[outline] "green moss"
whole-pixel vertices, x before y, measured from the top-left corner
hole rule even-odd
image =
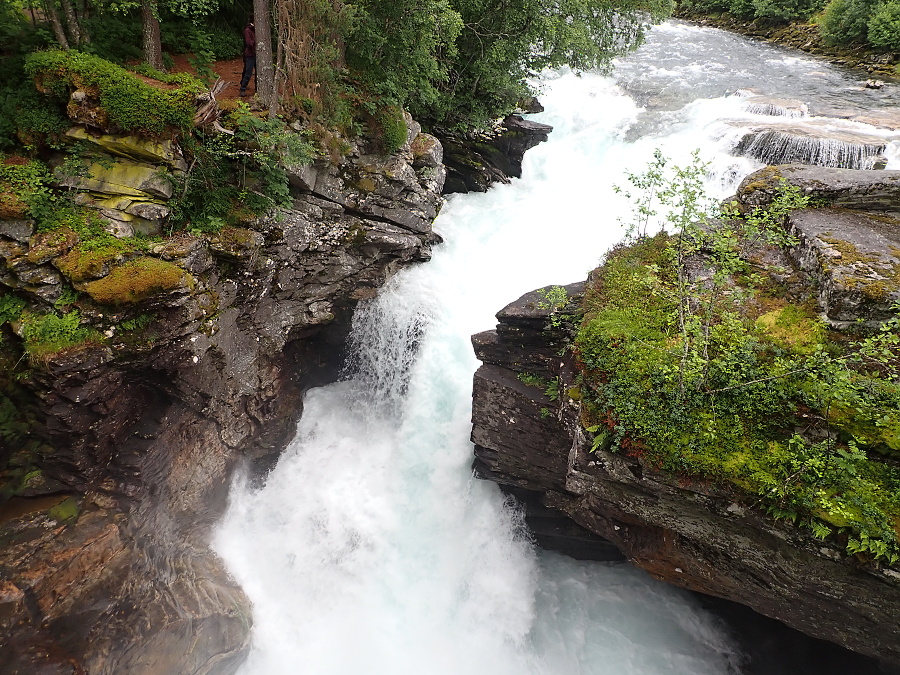
[[[66,102],[71,90],[80,89],[98,100],[102,113],[99,126],[145,135],[155,136],[191,128],[195,111],[194,99],[204,88],[198,80],[190,81],[173,90],[153,87],[123,68],[101,58],[72,50],[35,52],[26,59],[25,69],[27,74],[34,78],[39,91],[51,94]]]
[[[72,521],[76,519],[80,511],[80,505],[78,500],[73,497],[68,497],[62,501],[49,509],[47,513],[50,518],[62,522]]]
[[[172,263],[154,258],[141,257],[116,267],[105,277],[85,284],[83,288],[95,301],[102,304],[119,305],[141,302],[151,297],[183,288],[192,288],[194,284],[193,277],[183,269]]]
[[[772,343],[785,349],[801,354],[810,354],[824,343],[825,329],[823,323],[814,313],[796,305],[786,303],[782,306],[766,313],[756,319],[756,325]]]
[[[77,283],[102,277],[113,263],[121,259],[122,251],[114,248],[89,251],[80,248],[76,248],[55,261],[56,267],[71,281]]]
[[[774,166],[768,166],[755,173],[756,179],[753,181],[742,186],[741,190],[741,194],[746,195],[758,191],[770,191],[775,190],[784,179],[778,167]]]
[[[839,526],[849,532],[848,552],[893,563],[900,555],[896,525],[900,520],[900,469],[879,460],[877,453],[900,455],[900,382],[891,374],[900,360],[895,324],[860,340],[833,340],[809,307],[769,298],[764,312],[758,317],[758,293],[748,278],[722,295],[702,294],[693,298],[697,305],[713,307],[709,326],[687,314],[684,334],[679,327],[679,290],[672,252],[662,235],[611,251],[604,265],[594,272],[584,300],[585,316],[575,342],[581,371],[582,419],[584,426],[612,436],[612,448],[640,460],[644,466],[688,480],[710,481],[745,494],[746,503],[759,504],[775,517],[788,518],[809,527],[817,537],[830,537]],[[692,341],[685,350],[685,335]]]
[[[376,117],[378,126],[380,127],[383,149],[386,154],[391,154],[396,152],[406,143],[408,131],[403,110],[398,106],[385,106],[379,112]]]

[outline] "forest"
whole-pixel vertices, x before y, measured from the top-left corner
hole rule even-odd
[[[170,70],[173,55],[187,53],[200,78],[210,76],[213,61],[239,58],[243,49],[241,32],[250,14],[256,19],[259,99],[272,110],[330,127],[350,127],[386,108],[402,107],[429,124],[455,129],[476,127],[510,111],[528,88],[527,79],[544,69],[568,65],[577,69],[597,68],[640,43],[645,26],[670,14],[671,0],[617,0],[605,3],[582,0],[427,0],[423,2],[376,0],[345,2],[336,0],[172,0],[16,0],[3,6],[0,23],[6,55],[0,74],[4,102],[0,115],[7,125],[0,133],[10,143],[9,120],[35,113],[33,98],[25,86],[24,60],[30,52],[50,49],[77,50],[149,74]]]

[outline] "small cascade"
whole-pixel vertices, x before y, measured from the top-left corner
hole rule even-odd
[[[785,99],[778,99],[767,97],[753,97],[748,99],[745,105],[745,109],[751,114],[760,115],[793,118],[805,118],[808,114],[808,107],[802,102]]]
[[[801,126],[773,125],[762,126],[752,129],[739,140],[734,151],[736,155],[750,157],[770,165],[797,163],[837,168],[864,169],[884,168],[887,143],[883,137],[868,135],[853,131],[837,130],[811,121]]]

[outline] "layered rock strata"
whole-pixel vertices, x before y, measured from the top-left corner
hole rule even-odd
[[[900,299],[900,170],[860,171],[799,165],[786,165],[763,169],[745,178],[738,189],[737,199],[741,204],[750,207],[768,203],[778,186],[784,182],[798,188],[815,204],[831,207],[799,210],[789,214],[788,227],[799,243],[790,252],[798,270],[813,277],[823,315],[831,324],[839,327],[860,320],[869,324],[881,322],[893,315],[895,305]]]
[[[4,341],[7,365],[20,373],[15,396],[31,425],[30,443],[2,449],[6,475],[19,475],[15,496],[0,507],[0,673],[232,673],[247,654],[251,617],[247,599],[208,548],[211,527],[224,508],[229,478],[238,462],[267,461],[284,447],[295,429],[304,388],[334,377],[351,309],[404,265],[428,259],[437,237],[431,230],[444,179],[439,143],[410,121],[408,142],[395,156],[381,157],[356,147],[342,163],[294,170],[294,207],[214,235],[183,234],[105,262],[79,277],[69,257],[74,241],[49,241],[26,220],[0,222],[0,282],[37,309],[59,299],[64,281],[83,292],[75,302],[83,323],[103,337],[54,353],[25,369],[17,359],[15,336]],[[121,302],[122,278],[141,268],[164,271],[173,281]]]
[[[524,501],[527,514],[535,517],[537,542],[580,556],[606,560],[614,557],[605,541],[657,578],[685,588],[737,602],[810,635],[896,665],[900,664],[895,616],[900,602],[900,572],[892,566],[864,564],[846,554],[837,543],[819,541],[808,531],[770,518],[731,489],[663,473],[635,458],[598,449],[591,453],[591,443],[581,424],[573,358],[565,348],[570,325],[552,316],[542,293],[527,294],[498,313],[498,328],[472,337],[476,353],[483,363],[473,379],[473,442],[477,475],[494,481]],[[835,257],[827,252],[852,247],[869,268],[854,267],[857,274],[870,273],[885,277],[881,301],[890,301],[900,289],[900,278],[883,273],[898,230],[876,213],[825,208],[792,214],[791,225],[801,242],[777,263],[788,267],[771,270],[779,283],[819,285],[823,314],[837,321],[851,317],[876,321],[882,306],[863,302],[841,265],[826,264]],[[782,167],[747,178],[738,195],[745,204],[761,203],[771,196],[766,178],[778,173],[847,207],[863,194],[880,195],[878,203],[892,205],[900,193],[895,187],[898,172],[871,172],[853,177],[845,173],[802,167]],[[540,378],[557,381],[555,401],[542,387],[525,384]],[[567,287],[572,304],[561,313],[577,311],[579,286]]]

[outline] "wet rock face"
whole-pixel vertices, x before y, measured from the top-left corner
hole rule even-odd
[[[122,268],[139,263],[154,272],[176,270],[185,283],[153,291],[123,304],[101,304],[83,296],[78,305],[83,320],[105,336],[102,344],[90,343],[49,356],[21,384],[30,394],[37,428],[46,449],[35,461],[39,469],[26,495],[0,507],[0,673],[233,673],[248,651],[251,607],[208,547],[210,529],[225,507],[229,478],[238,462],[266,466],[292,437],[305,389],[335,377],[352,307],[403,266],[427,259],[436,240],[429,223],[441,205],[440,145],[428,138],[417,156],[411,148],[418,131],[395,157],[356,155],[340,166],[315,168],[324,179],[296,186],[294,208],[209,236],[180,235],[149,247],[139,258],[110,260],[90,271],[89,285],[110,280]],[[63,277],[75,268],[61,262],[73,244],[41,241],[26,221],[0,221],[0,281],[36,305],[52,301]],[[66,509],[40,501],[50,494],[68,498]],[[352,188],[348,175],[372,180]]]
[[[896,609],[900,604],[900,576],[893,569],[860,568],[833,545],[821,542],[806,531],[772,520],[736,503],[726,490],[662,474],[632,458],[599,450],[593,452],[579,421],[579,403],[568,395],[575,383],[571,356],[557,357],[561,336],[538,304],[539,296],[531,292],[498,313],[498,329],[473,336],[476,353],[484,362],[475,375],[473,393],[473,438],[478,476],[492,480],[522,500],[538,543],[581,557],[604,560],[614,559],[616,550],[657,578],[688,589],[738,602],[810,635],[900,665],[900,648],[896,640]],[[518,376],[522,373],[559,377],[559,400],[551,403],[541,387],[525,385]]]
[[[494,130],[476,137],[462,137],[442,134],[441,140],[444,150],[444,163],[447,168],[447,179],[444,188],[444,194],[458,192],[485,192],[494,182],[509,183],[510,178],[521,177],[523,156],[526,151],[546,140],[552,130],[551,126],[523,119],[520,115],[510,115]]]

